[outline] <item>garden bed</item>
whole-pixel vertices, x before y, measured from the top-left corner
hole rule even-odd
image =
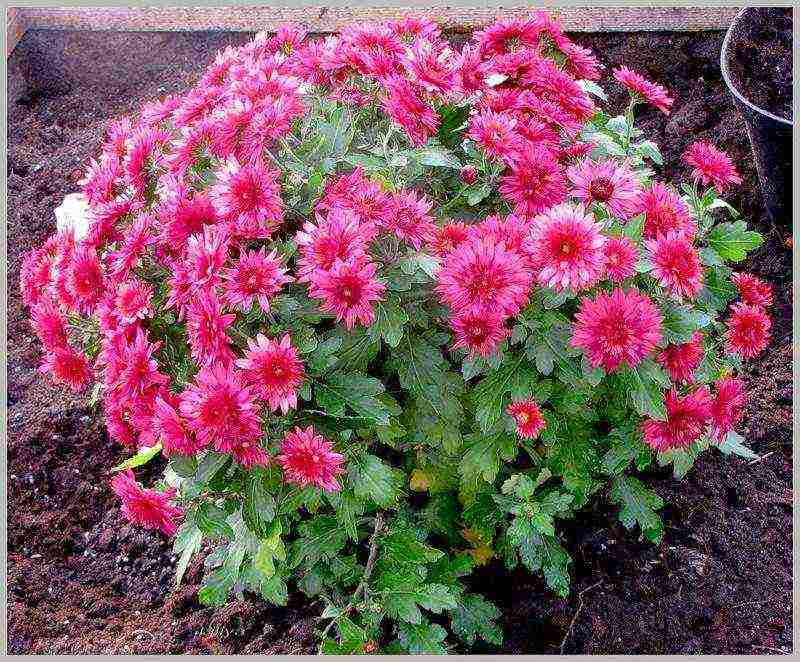
[[[186,88],[221,47],[248,40],[248,34],[29,32],[9,59],[8,183],[9,187],[9,427],[9,651],[16,653],[313,653],[316,605],[296,597],[283,609],[257,602],[233,603],[220,610],[201,607],[197,599],[202,563],[196,560],[176,592],[170,541],[127,525],[106,485],[105,470],[124,454],[109,442],[99,413],[35,375],[41,352],[32,338],[16,288],[21,255],[54,231],[53,210],[65,194],[76,190],[82,164],[97,150],[106,119],[136,110],[144,100]],[[575,40],[593,49],[608,68],[623,63],[668,86],[677,99],[667,121],[657,110],[644,111],[639,125],[662,145],[667,178],[679,168],[679,156],[690,140],[707,139],[732,153],[745,182],[730,200],[766,239],[744,266],[774,285],[776,297],[772,345],[746,369],[751,403],[743,429],[749,445],[764,458],[754,463],[707,454],[683,482],[676,482],[668,471],[648,475],[647,482],[671,505],[664,513],[666,533],[660,546],[638,541],[620,526],[611,507],[587,511],[566,530],[566,547],[575,560],[572,592],[567,600],[555,597],[539,579],[521,571],[509,575],[496,560],[475,573],[469,584],[502,608],[506,653],[773,653],[791,650],[792,520],[791,252],[785,232],[765,220],[744,126],[720,77],[719,60],[722,32],[579,34]],[[161,467],[155,462],[140,477],[146,484]],[[624,92],[609,84],[612,105],[618,105]]]

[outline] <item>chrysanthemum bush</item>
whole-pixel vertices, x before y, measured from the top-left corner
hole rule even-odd
[[[704,141],[690,144],[682,182],[659,180],[660,150],[633,124],[636,110],[647,103],[668,114],[673,101],[664,88],[625,68],[614,70],[615,83],[630,90],[630,104],[618,114],[605,109],[598,60],[569,39],[547,15],[499,21],[455,51],[427,19],[349,27],[337,36],[313,41],[292,25],[220,53],[191,90],[146,105],[137,118],[111,121],[103,147],[89,164],[82,191],[59,208],[59,232],[24,259],[20,287],[45,353],[41,371],[102,403],[110,438],[131,456],[114,470],[111,485],[130,521],[175,536],[178,583],[195,554],[207,553],[200,602],[218,606],[249,591],[281,606],[295,590],[318,599],[322,652],[440,652],[481,639],[500,644],[499,610],[463,583],[474,567],[494,559],[541,574],[555,594],[567,595],[571,560],[559,540],[559,523],[594,500],[610,500],[624,525],[655,543],[662,537],[661,500],[635,474],[653,465],[672,465],[680,478],[707,449],[753,457],[734,430],[743,415],[745,389],[736,369],[766,348],[770,329],[770,286],[730,267],[762,242],[721,196],[741,181],[728,156]],[[160,454],[166,459],[163,479],[145,488],[133,472]]]

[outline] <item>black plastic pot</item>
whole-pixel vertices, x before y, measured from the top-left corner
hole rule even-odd
[[[723,77],[737,105],[744,117],[749,137],[755,157],[755,161],[766,211],[773,222],[792,227],[792,121],[775,115],[749,101],[740,90],[735,87],[728,66],[728,56],[730,51],[736,47],[733,41],[742,22],[747,20],[748,13],[758,8],[743,8],[736,16],[728,29],[721,51],[721,69]]]

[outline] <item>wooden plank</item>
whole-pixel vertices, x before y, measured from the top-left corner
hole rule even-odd
[[[237,6],[231,7],[109,8],[60,8],[28,7],[20,10],[29,29],[153,31],[181,31],[214,30],[244,31],[271,30],[286,22],[300,23],[312,32],[323,33],[335,32],[352,22],[391,20],[410,15],[426,16],[438,21],[447,29],[471,29],[484,26],[500,17],[525,16],[531,11],[530,6],[457,8],[389,7],[361,8],[312,6],[287,8],[262,6]],[[568,31],[618,31],[663,30],[693,31],[725,29],[739,9],[728,7],[628,7],[547,8],[559,15]]]

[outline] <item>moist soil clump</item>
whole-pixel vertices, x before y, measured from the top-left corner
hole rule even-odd
[[[791,119],[793,94],[793,24],[791,8],[760,8],[750,7],[738,23],[738,29],[732,33],[727,56],[733,84],[746,99],[758,107],[785,119]]]
[[[78,190],[84,162],[98,152],[106,121],[137,110],[143,101],[184,90],[194,82],[219,49],[247,41],[253,35],[237,33],[32,32],[28,33],[8,60],[8,270],[9,282],[8,319],[8,594],[9,652],[20,654],[313,653],[320,606],[293,592],[286,608],[272,607],[253,597],[216,609],[201,606],[196,596],[202,578],[203,554],[192,562],[179,589],[174,586],[175,561],[169,540],[127,524],[107,486],[108,470],[127,453],[108,439],[101,410],[87,406],[85,397],[60,390],[36,373],[42,350],[33,338],[16,286],[22,255],[55,231],[54,209],[66,194]],[[642,478],[669,504],[663,511],[666,533],[658,547],[642,541],[619,525],[614,508],[602,500],[564,528],[565,546],[573,558],[571,594],[564,600],[551,593],[540,579],[522,570],[508,572],[496,559],[477,569],[469,584],[503,609],[504,653],[778,653],[791,651],[792,532],[792,346],[791,253],[788,231],[766,221],[744,125],[722,81],[718,61],[723,33],[614,33],[574,35],[579,43],[594,50],[607,67],[603,82],[613,108],[625,107],[627,94],[610,80],[612,68],[624,64],[668,86],[677,99],[669,119],[653,108],[641,111],[640,127],[663,148],[662,178],[674,180],[685,173],[679,157],[691,140],[706,139],[731,153],[745,180],[729,200],[766,239],[742,267],[772,283],[775,293],[773,338],[768,350],[745,371],[750,403],[741,431],[762,459],[753,463],[708,452],[682,483],[665,471],[654,471]],[[155,461],[136,472],[146,485],[159,475],[163,465]],[[498,652],[480,644],[465,652]]]

